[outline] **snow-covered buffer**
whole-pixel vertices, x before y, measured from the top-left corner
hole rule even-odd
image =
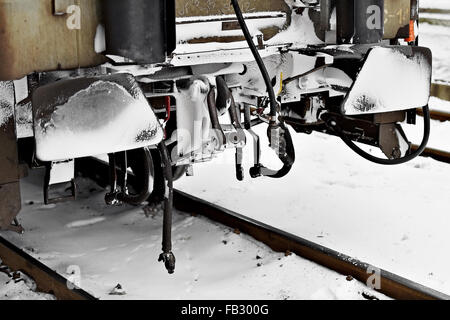
[[[343,105],[343,113],[349,115],[356,115],[360,114],[388,112],[398,110],[403,110],[420,107],[427,105],[430,94],[431,72],[431,50],[421,47],[375,47],[369,53],[364,64]]]
[[[133,77],[128,74],[115,74],[117,75],[59,81],[37,89],[33,96],[34,127],[36,143],[36,156],[43,161],[52,161],[77,158],[140,148],[158,144],[163,138],[162,129],[153,111]]]

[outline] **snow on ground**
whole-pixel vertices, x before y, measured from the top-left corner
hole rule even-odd
[[[421,46],[429,47],[432,51],[433,55],[433,80],[442,80],[450,82],[450,58],[448,54],[450,50],[450,27],[447,26],[431,25],[427,23],[422,23],[419,30],[420,42]],[[450,0],[422,0],[419,2],[421,8],[445,9],[446,10],[450,9]],[[442,14],[431,14],[421,13],[420,17],[448,20],[449,15],[442,16]]]
[[[273,252],[267,247],[245,235],[238,235],[226,228],[199,217],[176,213],[174,220],[174,252],[177,258],[177,268],[174,275],[168,275],[163,265],[156,261],[160,253],[162,215],[158,214],[152,217],[146,217],[142,209],[128,206],[112,208],[105,206],[103,198],[105,191],[84,178],[78,181],[82,193],[78,201],[60,204],[48,207],[43,206],[41,190],[42,172],[34,171],[31,176],[22,182],[24,207],[19,217],[26,230],[26,234],[1,233],[6,237],[67,278],[67,270],[80,270],[80,286],[103,299],[339,299],[363,299],[362,292],[385,299],[383,295],[373,292],[357,281],[347,281],[345,277],[294,255],[288,256]],[[117,284],[121,285],[126,295],[108,295]]]
[[[441,80],[445,81],[450,82],[450,55],[448,54],[450,50],[450,27],[441,26],[435,25],[430,25],[426,23],[420,24],[420,45],[431,49],[433,56],[433,80]]]
[[[160,252],[162,215],[146,218],[141,208],[123,207],[109,208],[104,205],[103,190],[85,180],[80,181],[82,194],[76,202],[44,206],[41,192],[42,172],[36,171],[22,182],[24,208],[19,218],[26,228],[26,234],[1,233],[67,278],[69,270],[80,270],[81,286],[100,298],[117,299],[363,299],[361,292],[386,298],[367,289],[363,285],[293,255],[288,257],[275,253],[247,236],[234,234],[231,230],[199,217],[193,217],[176,212],[174,222],[174,251],[177,257],[177,271],[171,277],[156,260]],[[372,164],[358,157],[336,138],[314,133],[310,136],[293,135],[297,151],[297,162],[290,176],[280,180],[261,179],[238,182],[234,179],[234,155],[231,151],[212,162],[195,166],[196,176],[182,179],[175,185],[182,190],[375,265],[446,293],[450,293],[449,256],[450,242],[447,236],[450,222],[444,209],[450,205],[448,177],[450,166],[423,157],[403,166],[385,167]],[[449,80],[450,28],[421,24],[421,45],[431,47],[434,58],[434,80]],[[0,272],[0,299],[52,299],[50,295],[34,294],[32,281],[26,279],[17,283],[5,274]],[[433,122],[430,146],[450,150],[448,124]],[[450,9],[450,0],[421,0],[421,7]],[[406,130],[415,143],[419,141],[422,127],[419,120],[419,125]],[[449,110],[449,103],[433,98],[430,103],[433,109]],[[108,295],[117,284],[121,284],[126,296]],[[276,164],[276,159],[266,152],[263,157],[264,164]],[[247,156],[251,154],[251,144],[247,149]],[[264,127],[258,132],[264,137]],[[247,169],[252,160],[247,157]]]
[[[448,235],[450,224],[446,209],[450,206],[448,177],[450,173],[450,166],[430,159],[419,158],[406,165],[387,167],[376,165],[361,159],[336,138],[320,134],[300,135],[294,134],[294,141],[297,152],[297,161],[290,175],[277,181],[264,178],[253,180],[247,176],[245,182],[237,182],[234,178],[233,155],[220,158],[216,162],[199,165],[195,169],[195,177],[185,178],[176,184],[180,189],[235,211],[336,250],[444,292],[450,293],[450,275],[448,271],[450,257],[444,253],[450,251],[450,242]],[[432,141],[443,141],[448,137],[450,126],[444,131],[444,124],[433,123],[433,128],[439,127],[440,131],[433,131]],[[267,149],[261,162],[272,165],[277,161]],[[421,126],[410,128],[420,137]],[[264,127],[258,133],[264,138]],[[252,152],[247,148],[247,154]]]
[[[419,3],[421,8],[433,8],[446,9],[450,9],[450,1],[446,0],[420,0]]]
[[[0,300],[54,300],[53,296],[47,294],[37,293],[35,292],[36,286],[34,282],[29,278],[25,275],[20,273],[18,277],[13,279],[12,275],[8,273],[4,272],[0,272]]]
[[[450,139],[448,138],[450,135],[450,123],[448,122],[432,121],[432,127],[428,144],[428,147],[446,151],[450,153]],[[423,136],[423,117],[417,117],[417,125],[404,125],[403,127],[409,139],[418,145],[421,141]],[[430,109],[435,110],[439,110],[447,112],[450,112],[450,102],[446,101],[436,98],[432,97],[429,103]]]

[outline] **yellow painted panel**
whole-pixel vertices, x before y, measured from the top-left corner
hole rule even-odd
[[[176,0],[176,11],[177,17],[207,16],[210,15],[218,15],[235,14],[230,0]],[[239,4],[243,12],[246,13],[270,11],[284,11],[288,8],[284,0],[240,0]]]
[[[73,13],[54,15],[55,3],[59,11],[64,10],[61,6],[63,2],[56,3],[52,0],[0,0],[0,80],[11,80],[20,78],[34,71],[48,71],[62,69],[68,69],[98,65],[104,61],[103,56],[96,54],[94,50],[94,40],[97,26],[101,18],[100,5],[100,0],[73,0],[80,9],[80,29],[69,29],[67,25],[68,18],[74,19]]]

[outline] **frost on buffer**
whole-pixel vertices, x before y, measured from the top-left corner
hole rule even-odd
[[[51,161],[84,157],[140,148],[145,146],[156,145],[162,140],[162,130],[150,106],[142,93],[136,89],[134,78],[129,75],[105,76],[107,77],[76,79],[63,81],[39,88],[34,94],[33,99],[35,126],[36,152],[37,158],[43,161]]]

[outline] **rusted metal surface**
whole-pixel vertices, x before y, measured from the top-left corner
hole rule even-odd
[[[431,96],[433,96],[441,99],[444,100],[450,101],[450,86],[445,84],[435,83],[433,83],[431,87]]]
[[[0,230],[7,230],[16,232],[21,233],[23,230],[20,225],[14,225],[13,221],[20,211],[21,207],[21,201],[20,186],[19,182],[13,182],[0,185]]]
[[[445,151],[431,148],[426,148],[422,154],[420,155],[423,157],[428,157],[440,162],[449,163],[450,165],[450,152]],[[410,150],[414,151],[418,149],[418,145],[412,145]]]
[[[234,14],[234,11],[229,0],[208,0],[204,1],[196,0],[176,0],[176,11],[177,17],[207,16]],[[269,11],[280,11],[287,12],[289,8],[284,0],[241,0],[239,3],[243,12],[246,13],[251,13]]]
[[[411,9],[410,0],[384,0],[385,9],[385,13],[384,34],[384,39],[403,38],[409,37],[409,29],[411,14]]]
[[[13,82],[0,82],[0,144],[1,148],[0,153],[0,229],[19,231],[21,230],[19,226],[13,226],[12,222],[19,212],[21,207],[21,202],[19,181],[20,177],[16,134],[14,114],[14,110],[15,96]]]
[[[17,150],[16,135],[14,115],[14,105],[15,101],[14,86],[12,82],[0,82],[0,144],[1,148],[0,157],[0,184],[8,183],[18,181],[19,177],[18,168],[18,161]]]
[[[183,19],[178,22],[181,29],[186,24],[193,24],[205,22],[214,22],[221,23],[221,27],[222,31],[240,30],[240,26],[237,20],[232,18],[230,20],[230,14],[233,18],[235,14],[229,0],[210,0],[206,1],[190,0],[176,0],[176,8],[177,18],[195,18],[187,20]],[[285,18],[286,21],[282,27],[276,26],[270,26],[259,29],[264,36],[264,40],[269,40],[281,31],[285,26],[289,24],[291,11],[284,0],[245,0],[240,2],[243,13],[259,13],[256,15],[247,16],[246,19],[250,21],[255,20],[262,21],[277,18]],[[219,42],[234,42],[246,40],[243,36],[237,35],[218,34],[213,36],[208,36],[190,39],[186,39],[185,41],[192,44],[198,43]]]
[[[373,270],[378,270],[380,275],[380,288],[376,290],[392,298],[404,300],[449,300],[450,296],[424,286],[381,269],[375,267],[330,249],[272,227],[213,204],[207,202],[187,194],[177,190],[174,195],[175,202],[174,202],[176,209],[186,212],[201,215],[251,236],[257,240],[262,242],[275,251],[280,252],[291,252],[344,275],[349,275],[365,284],[373,274]]]
[[[450,26],[450,20],[446,20],[433,18],[420,18],[419,21],[422,25],[422,23],[426,23],[431,25],[446,26],[446,27]]]
[[[74,0],[70,1],[42,0],[0,0],[0,80],[13,80],[18,79],[34,71],[48,71],[62,69],[70,69],[81,67],[95,66],[105,61],[103,56],[97,54],[94,50],[94,41],[96,29],[101,19],[100,0]],[[68,29],[67,21],[75,14],[64,14],[64,6],[71,2],[80,7],[80,29]],[[58,14],[54,15],[55,3]]]
[[[441,121],[441,122],[450,121],[450,113],[442,111],[435,110],[431,110],[433,111],[430,111],[430,115],[431,119]],[[423,111],[420,107],[418,110],[417,108],[417,113],[419,116],[423,116]]]
[[[20,271],[31,277],[35,282],[37,287],[35,291],[45,293],[54,295],[58,300],[97,300],[92,295],[83,290],[78,288],[72,283],[43,264],[1,237],[0,238],[0,258],[3,264],[13,271]]]
[[[432,13],[436,14],[437,13],[446,14],[450,14],[450,9],[446,9],[430,8],[420,8],[419,12],[422,13]]]

